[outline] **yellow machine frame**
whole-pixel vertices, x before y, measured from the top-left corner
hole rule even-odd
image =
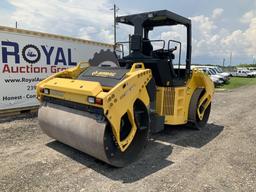
[[[156,100],[156,110],[158,114],[165,117],[165,124],[174,125],[186,124],[188,121],[188,112],[191,98],[193,94],[196,89],[201,88],[205,89],[205,93],[201,98],[199,102],[199,109],[202,105],[204,110],[201,113],[198,109],[197,112],[201,120],[205,110],[211,102],[214,91],[214,86],[212,82],[208,76],[202,72],[198,70],[193,70],[191,77],[188,81],[185,86],[177,87],[157,87]]]
[[[75,80],[76,77],[90,65],[87,63],[83,63],[74,68],[61,72],[51,76],[38,84],[37,87],[37,98],[42,101],[44,96],[48,96],[60,99],[93,106],[99,107],[104,109],[104,113],[110,124],[117,143],[119,146],[121,151],[125,151],[128,147],[132,140],[136,132],[137,128],[134,120],[133,109],[133,103],[138,99],[142,101],[146,107],[149,105],[150,101],[146,88],[146,86],[152,77],[151,70],[145,69],[143,63],[135,63],[127,74],[125,79],[115,86],[114,88],[110,89],[106,87],[101,87],[100,83],[87,81]],[[124,140],[120,140],[120,123],[121,118],[127,111],[129,119],[132,124],[132,129],[128,136]],[[89,96],[94,96],[102,100],[103,105],[100,105],[88,103],[87,98]],[[47,94],[42,91],[45,89],[49,89],[51,93]]]
[[[104,114],[110,124],[117,143],[121,151],[125,151],[131,143],[137,129],[134,119],[133,105],[137,99],[141,100],[148,108],[150,104],[150,98],[146,87],[152,77],[151,69],[145,69],[145,68],[143,63],[134,63],[132,67],[124,79],[113,88],[102,87],[99,82],[76,80],[76,77],[84,70],[89,67],[89,63],[82,63],[74,68],[63,71],[53,75],[39,83],[37,86],[37,98],[42,101],[44,96],[52,97],[78,103],[102,108],[104,110]],[[184,124],[188,123],[188,112],[191,96],[197,88],[206,88],[203,97],[201,97],[199,106],[203,106],[205,110],[211,101],[213,93],[213,88],[212,83],[208,76],[199,71],[194,70],[186,85],[182,87],[157,87],[156,98],[156,112],[160,115],[165,117],[165,124],[173,125]],[[132,129],[129,134],[124,140],[120,141],[120,125],[121,117],[126,113],[128,113],[128,117],[132,125]],[[103,101],[101,105],[88,103],[87,97],[93,96]],[[204,112],[205,111],[198,111],[199,116],[202,117]],[[45,88],[51,91],[48,93],[44,93]]]

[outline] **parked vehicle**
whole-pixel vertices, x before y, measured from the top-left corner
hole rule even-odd
[[[218,74],[212,69],[207,66],[192,66],[193,69],[195,69],[195,68],[203,71],[210,76],[210,77],[214,83],[215,85],[219,85],[224,83],[228,80],[223,76]]]
[[[204,68],[203,71],[209,75],[213,82],[214,82],[215,86],[220,85],[226,82],[225,81],[224,77],[222,77],[222,76],[215,73],[212,69],[208,68]]]
[[[236,77],[255,77],[256,75],[255,73],[250,71],[251,70],[244,69],[240,69],[235,72],[231,72],[231,76]]]
[[[211,74],[216,76],[216,75],[221,79],[223,79],[224,83],[228,82],[229,80],[229,76],[219,73],[217,71],[215,67],[210,67],[208,68],[211,73]]]
[[[208,65],[210,66],[202,66],[196,65],[192,67],[197,68],[206,68],[211,69],[212,73],[212,75],[217,75],[221,76],[224,80],[224,82],[227,82],[229,80],[230,74],[230,73],[225,72],[224,73],[220,67],[216,66]]]
[[[228,72],[223,72],[223,71],[220,67],[216,66],[214,67],[209,67],[213,69],[219,74],[226,77],[230,77],[232,75]]]
[[[215,75],[213,71],[210,69],[206,67],[194,66],[191,68],[195,69],[195,68],[202,71],[207,74],[208,74],[210,78],[213,82],[215,86],[215,87],[220,85],[224,83],[224,81],[223,77],[219,75]]]
[[[215,86],[215,87],[220,85],[224,83],[224,81],[223,81],[218,78],[214,76],[209,75],[211,76],[210,77],[213,82]]]
[[[251,71],[250,72],[256,76],[256,68],[254,67],[250,67],[247,69]]]

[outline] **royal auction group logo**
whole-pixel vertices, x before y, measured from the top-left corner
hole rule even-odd
[[[58,47],[46,45],[39,45],[29,44],[21,45],[17,42],[5,41],[1,41],[2,64],[1,69],[2,73],[55,73],[63,70],[69,67],[76,66],[78,63],[72,60],[72,52],[71,48]]]
[[[22,56],[25,61],[31,64],[37,63],[40,59],[41,57],[41,53],[38,47],[34,45],[30,44],[25,46],[24,47],[22,50]]]

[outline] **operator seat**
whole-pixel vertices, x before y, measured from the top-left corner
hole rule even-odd
[[[149,39],[147,38],[143,38],[142,45],[142,53],[147,56],[152,56],[153,47]]]

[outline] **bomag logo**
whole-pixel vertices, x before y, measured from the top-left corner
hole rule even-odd
[[[101,71],[94,71],[94,73],[93,71],[91,75],[93,76],[104,77],[113,77],[117,74],[113,72]]]

